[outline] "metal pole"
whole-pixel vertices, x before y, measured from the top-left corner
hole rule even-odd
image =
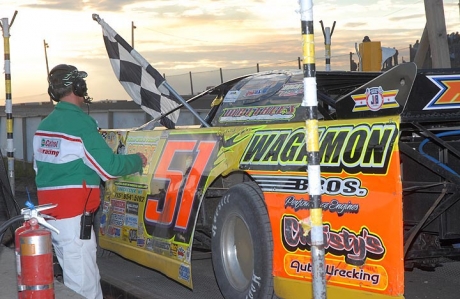
[[[44,46],[45,59],[46,63],[47,77],[49,76],[49,67],[48,62],[47,51],[48,46],[49,48],[48,42],[47,44],[45,40],[43,40]]]
[[[134,29],[138,28],[135,26],[133,20],[132,22],[132,29],[131,27],[132,35],[132,48],[134,48]]]
[[[9,36],[10,38],[9,29],[12,24],[13,24],[17,11],[15,11],[11,24],[8,24],[8,18],[2,18],[1,26],[3,30],[4,44],[4,54],[5,62],[4,66],[5,76],[5,91],[6,95],[5,106],[6,118],[7,140],[7,146],[8,176],[11,189],[13,195],[15,195],[15,183],[14,160],[14,154],[13,131],[12,101],[11,84],[10,55]]]
[[[331,69],[330,67],[331,53],[331,37],[333,33],[335,26],[335,22],[336,24],[335,20],[333,24],[332,30],[328,27],[324,28],[322,20],[320,22],[322,29],[323,35],[325,40],[324,45],[325,43],[325,58],[326,66],[325,70],[328,71],[332,70]]]
[[[190,70],[189,75],[190,78],[191,92],[192,97],[194,95],[193,86],[192,76],[192,72]]]
[[[301,220],[302,227],[309,227],[311,239],[312,277],[313,295],[314,299],[326,298],[325,261],[321,199],[321,177],[320,166],[319,143],[318,118],[318,108],[316,78],[313,20],[313,0],[300,0],[301,25],[303,53],[303,73],[304,95],[302,106],[306,106],[306,134],[305,134],[308,163],[307,169],[308,173],[308,187],[309,199],[311,206],[309,219]],[[303,232],[307,234],[308,230]]]
[[[43,40],[44,46],[45,59],[46,65],[47,75],[47,79],[49,76],[49,67],[47,53],[47,48],[49,47],[48,42],[47,44],[45,40]],[[50,96],[50,102],[53,103],[53,101]]]

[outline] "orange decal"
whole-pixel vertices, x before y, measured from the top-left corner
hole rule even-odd
[[[427,78],[433,82],[439,89],[437,93],[424,108],[423,110],[444,109],[456,109],[460,108],[460,75],[448,75],[427,76]]]
[[[181,230],[186,230],[191,216],[193,204],[197,191],[198,183],[210,159],[213,150],[217,142],[216,141],[182,140],[167,141],[162,156],[154,173],[152,179],[157,181],[164,182],[166,190],[162,190],[157,194],[152,194],[148,195],[145,209],[145,222],[151,225],[159,225],[165,227],[173,226]],[[178,162],[179,154],[186,156],[185,160]]]
[[[442,81],[446,87],[446,90],[441,94],[439,98],[436,102],[435,104],[445,104],[456,103],[460,103],[460,96],[459,98],[460,92],[460,80],[454,80],[452,81]]]

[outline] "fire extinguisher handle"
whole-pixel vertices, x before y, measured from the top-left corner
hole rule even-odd
[[[59,234],[59,230],[53,226],[46,222],[45,218],[48,219],[56,219],[53,217],[45,214],[41,214],[40,211],[47,210],[53,208],[57,206],[57,204],[45,204],[43,205],[34,206],[32,204],[29,208],[25,208],[21,209],[21,214],[24,215],[24,220],[28,220],[32,218],[36,218],[38,222],[38,223],[47,228],[54,231]]]
[[[47,228],[59,234],[60,233],[59,230],[50,224],[39,214],[35,217],[38,221],[38,223]],[[56,218],[46,215],[42,215],[44,216],[49,219],[54,219]]]

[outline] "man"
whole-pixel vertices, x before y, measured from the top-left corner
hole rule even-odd
[[[52,69],[48,78],[49,85],[48,92],[51,98],[57,102],[54,109],[39,125],[33,139],[34,163],[38,200],[39,204],[54,203],[58,206],[46,213],[57,218],[48,222],[59,230],[59,234],[52,232],[52,239],[55,252],[63,271],[64,284],[86,298],[103,299],[99,271],[96,262],[96,251],[97,247],[95,235],[92,225],[92,218],[100,203],[100,193],[99,188],[100,180],[106,180],[142,171],[147,161],[143,154],[118,155],[113,153],[98,131],[96,121],[82,110],[80,106],[90,101],[85,80],[88,74],[70,65],[60,64]],[[81,232],[81,225],[86,223],[88,230]],[[87,216],[81,217],[86,212]]]

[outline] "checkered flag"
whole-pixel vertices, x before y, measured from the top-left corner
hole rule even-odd
[[[99,18],[97,20],[103,30],[103,37],[107,52],[113,69],[119,81],[126,91],[136,103],[140,105],[142,109],[155,118],[163,116],[180,105],[171,99],[169,91],[163,84],[165,80],[158,71],[154,68],[135,50],[103,20]],[[179,116],[179,108],[177,110],[160,119],[160,123],[167,128],[174,128]]]

